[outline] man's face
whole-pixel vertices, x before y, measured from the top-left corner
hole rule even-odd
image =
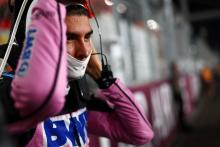
[[[66,20],[67,28],[67,50],[68,54],[75,58],[79,60],[82,60],[88,57],[92,51],[91,36],[93,32],[89,22],[89,18],[86,16],[76,15],[72,15],[74,16],[67,16],[65,22]]]

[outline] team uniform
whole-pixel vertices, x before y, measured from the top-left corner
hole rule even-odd
[[[66,28],[64,20],[66,14],[65,7],[54,0],[47,1],[43,0],[38,0],[32,8],[30,17],[31,17],[26,33],[26,38],[25,42],[12,83],[11,94],[15,108],[18,112],[19,117],[18,121],[11,121],[7,126],[8,131],[12,134],[19,134],[28,132],[30,130],[34,130],[24,146],[31,147],[39,147],[46,146],[50,147],[63,146],[89,146],[88,132],[95,135],[107,137],[114,140],[138,145],[147,143],[152,139],[153,133],[143,111],[135,99],[132,93],[119,79],[115,79],[113,83],[108,87],[103,89],[99,89],[93,96],[89,95],[89,89],[85,88],[85,77],[78,80],[67,80]]]

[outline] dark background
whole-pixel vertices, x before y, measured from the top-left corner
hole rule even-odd
[[[205,38],[207,41],[211,49],[217,53],[220,53],[220,0],[173,0],[176,9],[181,11],[189,21],[192,26],[193,31],[192,36],[195,37],[202,34]]]

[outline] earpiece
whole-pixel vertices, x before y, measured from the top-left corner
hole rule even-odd
[[[102,42],[102,38],[99,24],[93,9],[91,4],[91,0],[87,0],[89,1],[89,5],[90,9],[93,14],[97,27],[99,36],[100,48],[100,53],[96,53],[94,54],[99,54],[101,55],[102,71],[101,75],[104,81],[107,81],[109,79],[113,79],[113,73],[112,73],[110,65],[108,63],[107,58],[105,54],[103,54]],[[105,61],[104,63],[104,59],[105,57]],[[94,55],[93,53],[92,55]]]

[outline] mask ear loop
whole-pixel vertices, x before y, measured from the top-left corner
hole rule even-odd
[[[15,24],[13,28],[13,29],[10,39],[5,55],[0,67],[0,77],[2,76],[2,72],[3,73],[8,59],[13,45],[15,38],[15,36],[17,32],[18,26],[20,22],[22,16],[28,0],[24,0],[18,14]]]

